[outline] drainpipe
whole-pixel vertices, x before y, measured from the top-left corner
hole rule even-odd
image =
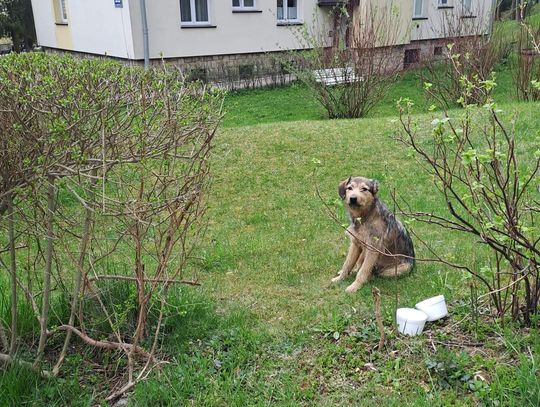
[[[148,70],[149,64],[149,47],[148,32],[148,28],[146,10],[145,0],[140,0],[141,16],[142,23],[143,39],[144,62],[144,68]]]

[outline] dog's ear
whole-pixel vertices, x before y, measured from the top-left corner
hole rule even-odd
[[[379,189],[379,181],[375,180],[370,180],[369,185],[369,189],[372,194],[372,195],[376,195]]]
[[[341,182],[338,187],[338,192],[341,199],[345,199],[346,193],[346,188],[348,184],[349,184],[352,177],[349,177],[348,179]]]

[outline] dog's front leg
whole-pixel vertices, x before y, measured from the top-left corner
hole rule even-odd
[[[366,249],[363,250],[365,251],[364,261],[359,269],[355,280],[352,284],[347,287],[346,292],[351,293],[355,292],[370,278],[373,268],[377,261],[379,253]]]
[[[360,247],[357,245],[351,242],[347,256],[343,266],[337,277],[332,278],[332,282],[337,282],[342,280],[347,277],[354,266],[355,265],[360,254]]]
[[[362,265],[364,261],[366,249],[361,249],[361,251],[357,261],[352,271],[355,274],[357,274]]]

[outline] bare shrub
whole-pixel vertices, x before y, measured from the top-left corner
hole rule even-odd
[[[490,96],[487,88],[480,85],[485,81],[491,80],[496,65],[510,56],[513,49],[513,39],[508,37],[501,29],[495,26],[492,33],[487,36],[487,22],[480,17],[485,14],[480,10],[475,18],[464,18],[457,14],[443,14],[441,23],[442,31],[441,36],[449,40],[441,58],[428,61],[422,75],[422,81],[432,84],[427,90],[428,95],[440,105],[447,108],[454,106],[473,103],[479,105],[484,104]],[[476,84],[463,94],[463,82]]]
[[[330,28],[325,22],[315,20],[314,29],[304,28],[297,32],[298,41],[305,50],[290,52],[282,61],[289,71],[308,87],[325,110],[330,118],[355,118],[364,116],[383,98],[386,91],[402,67],[401,54],[394,46],[400,43],[400,36],[403,35],[398,13],[393,4],[378,7],[371,2],[367,2],[358,7],[336,6],[332,11],[332,20],[334,25]],[[333,32],[331,44],[327,36],[327,32]]]
[[[534,27],[525,20],[521,24],[518,42],[518,54],[517,54],[515,82],[518,98],[527,101],[535,101],[540,100],[540,32],[540,26]]]
[[[0,227],[9,230],[7,243],[12,287],[12,308],[15,312],[11,324],[1,325],[2,332],[10,332],[10,340],[2,340],[2,347],[11,354],[2,356],[2,360],[13,360],[17,350],[25,345],[23,338],[17,336],[17,307],[30,303],[40,327],[40,336],[33,363],[34,369],[42,369],[54,361],[47,353],[47,343],[51,336],[65,333],[64,345],[54,364],[53,373],[57,374],[68,351],[72,333],[87,345],[107,350],[120,350],[127,359],[126,383],[111,393],[109,399],[116,397],[147,376],[150,369],[157,364],[156,353],[168,286],[179,283],[198,284],[182,278],[204,229],[201,221],[205,212],[204,193],[209,173],[208,163],[213,139],[220,116],[222,94],[196,84],[185,84],[178,80],[179,72],[164,67],[147,71],[105,60],[88,60],[38,54],[10,55],[0,61],[0,124],[2,131],[0,142],[0,199],[8,209],[0,220]],[[121,323],[128,309],[119,299],[102,297],[97,281],[112,280],[134,285],[136,294],[136,315],[134,326]],[[89,296],[99,308],[108,329],[93,331],[94,322],[84,317]],[[51,302],[62,297],[70,299],[67,315],[50,318]],[[148,325],[148,312],[157,307],[156,320]],[[22,254],[16,251],[19,243],[26,248]],[[16,297],[19,290],[25,298]]]

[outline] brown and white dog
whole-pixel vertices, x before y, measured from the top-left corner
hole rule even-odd
[[[355,281],[347,287],[346,292],[355,293],[373,275],[385,277],[395,277],[406,273],[413,268],[415,255],[412,241],[408,233],[402,224],[377,196],[379,185],[377,181],[361,177],[351,177],[339,184],[338,192],[346,207],[350,222],[346,232],[350,239],[350,245],[346,259],[342,268],[337,277],[333,278],[331,282],[337,282],[346,278],[353,269],[357,270]]]

